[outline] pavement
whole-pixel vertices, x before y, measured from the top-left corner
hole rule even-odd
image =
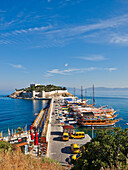
[[[91,139],[89,135],[87,134],[85,134],[85,138],[81,139],[69,139],[69,141],[63,141],[62,138],[63,131],[63,127],[60,126],[62,125],[60,125],[58,120],[56,120],[57,116],[58,115],[52,115],[51,126],[51,132],[49,144],[49,152],[48,154],[50,158],[56,160],[62,164],[62,166],[66,167],[66,169],[70,169],[68,163],[68,159],[70,155],[72,155],[71,151],[71,147],[69,146],[73,143],[76,143],[80,145],[78,146],[81,146],[86,143],[90,141]]]

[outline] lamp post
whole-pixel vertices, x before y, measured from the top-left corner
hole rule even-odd
[[[92,140],[94,137],[94,127],[92,125]]]

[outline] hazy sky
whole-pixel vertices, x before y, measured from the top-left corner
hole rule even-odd
[[[20,1],[16,0],[0,0],[0,90],[12,90],[16,88],[26,87],[31,83],[50,84],[61,85],[69,87],[74,87],[78,88],[82,85],[85,87],[89,87],[95,84],[95,86],[114,87],[128,87],[128,18],[128,0],[48,0],[24,0]]]

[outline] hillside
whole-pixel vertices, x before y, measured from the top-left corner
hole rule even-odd
[[[64,169],[59,163],[48,158],[36,158],[29,155],[23,155],[25,154],[21,153],[20,148],[15,146],[11,147],[8,143],[0,141],[0,170],[16,170],[14,169],[23,170],[36,170],[34,169],[41,170],[47,170],[45,169],[52,170],[62,170]],[[4,145],[4,149],[3,147]]]

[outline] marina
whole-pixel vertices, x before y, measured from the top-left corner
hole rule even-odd
[[[123,120],[119,118],[115,118],[119,115],[114,114],[117,112],[115,110],[105,105],[98,107],[88,103],[84,99],[82,103],[82,101],[76,98],[75,99],[71,97],[70,98],[62,97],[55,97],[48,100],[46,106],[42,109],[41,109],[39,113],[35,115],[36,117],[34,121],[30,126],[30,129],[27,129],[21,133],[14,133],[13,135],[9,132],[9,136],[2,138],[7,141],[8,141],[12,144],[17,144],[25,154],[30,154],[36,157],[42,157],[46,156],[56,160],[60,162],[63,166],[68,167],[69,165],[69,159],[73,156],[71,148],[71,145],[74,143],[78,144],[79,147],[82,148],[84,144],[90,141],[96,135],[96,131],[106,127],[107,128],[113,128],[114,125]],[[80,134],[85,133],[84,137],[80,138],[81,137],[76,133]],[[63,134],[67,135],[67,138],[64,139]],[[19,98],[14,100],[20,100]]]

